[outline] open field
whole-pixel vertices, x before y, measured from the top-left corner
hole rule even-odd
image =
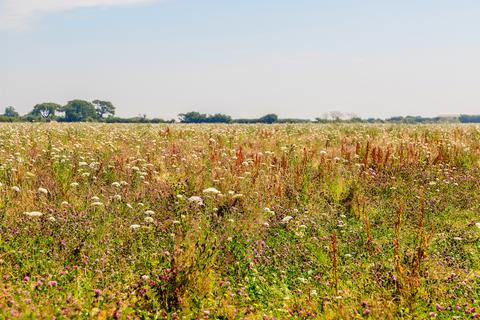
[[[480,317],[480,127],[455,125],[406,126],[396,125],[197,125],[11,124],[0,127],[0,318],[57,319],[77,318],[120,319],[152,318],[185,319],[343,319],[362,318],[383,319],[406,318],[471,319]]]

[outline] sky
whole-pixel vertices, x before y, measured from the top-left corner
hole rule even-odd
[[[119,116],[143,115],[171,119],[183,112],[225,113],[237,118],[252,118],[273,112],[284,118],[315,118],[331,111],[339,111],[365,117],[386,117],[400,115],[480,114],[480,0],[330,0],[10,0],[0,0],[0,109],[12,105],[21,113],[27,113],[37,103],[50,101],[63,104],[72,99],[113,101]]]

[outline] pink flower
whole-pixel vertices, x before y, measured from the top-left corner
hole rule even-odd
[[[103,292],[99,289],[95,289],[94,292],[96,296],[100,296],[102,293]]]
[[[23,279],[24,282],[29,282],[30,278],[29,276],[25,276]]]
[[[53,281],[49,281],[48,284],[50,287],[56,287],[58,285],[57,281],[51,280]]]

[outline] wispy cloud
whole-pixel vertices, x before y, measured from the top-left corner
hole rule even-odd
[[[20,30],[28,28],[32,22],[46,15],[79,8],[98,7],[104,7],[139,4],[157,1],[158,0],[0,0],[0,30]]]

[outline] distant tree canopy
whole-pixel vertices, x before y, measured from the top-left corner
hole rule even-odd
[[[190,112],[186,113],[182,113],[178,115],[181,123],[197,123],[206,122],[207,115],[206,114],[202,114],[198,112]]]
[[[459,117],[459,121],[462,123],[480,123],[480,115],[460,115]]]
[[[67,104],[61,108],[61,111],[65,113],[64,121],[69,122],[90,121],[98,119],[98,115],[96,111],[95,106],[90,102],[83,100],[71,100]]]
[[[270,124],[274,123],[278,121],[278,116],[275,114],[268,114],[258,119],[260,123],[265,123]]]
[[[218,113],[219,114],[210,115],[202,114],[198,112],[187,112],[189,113],[185,113],[179,114],[179,118],[181,123],[228,123],[232,122],[232,118],[230,116]]]
[[[95,107],[95,108],[98,118],[103,118],[105,115],[114,116],[115,112],[115,108],[111,102],[99,100],[97,99],[92,102],[92,103]]]
[[[34,116],[39,116],[43,118],[44,119],[51,119],[55,117],[55,113],[62,107],[58,104],[49,102],[48,103],[44,103],[38,104],[33,107],[33,109],[30,114]]]
[[[31,122],[47,122],[55,120],[61,122],[78,122],[91,121],[111,123],[174,123],[176,120],[165,120],[158,118],[149,119],[146,115],[128,118],[115,117],[115,107],[112,102],[98,99],[91,102],[78,99],[69,101],[65,106],[51,102],[47,102],[36,104],[30,112],[22,116],[11,106],[6,106],[4,114],[0,114],[0,122],[18,122],[22,121]],[[209,119],[216,120],[217,115]]]
[[[268,114],[260,118],[256,119],[233,119],[229,116],[224,114],[219,113],[212,115],[203,114],[198,112],[192,111],[194,112],[183,113],[178,115],[181,123],[265,123],[269,124],[279,122],[278,116],[275,114]],[[299,122],[299,119],[296,119],[296,122]]]
[[[13,106],[7,106],[5,109],[3,116],[8,117],[14,118],[15,117],[19,117],[19,113],[17,112]]]
[[[31,111],[22,116],[17,112],[13,106],[7,106],[3,114],[0,114],[0,122],[20,122],[24,121],[33,122],[46,122],[50,121],[69,122],[83,122],[87,121],[111,123],[173,123],[177,121],[173,120],[165,120],[158,118],[151,119],[144,115],[140,115],[135,117],[123,118],[115,116],[115,107],[112,102],[98,99],[91,101],[76,99],[70,101],[63,106],[53,102],[47,102],[36,104]],[[267,114],[259,118],[235,119],[224,113],[206,114],[195,111],[185,113],[178,114],[178,117],[181,123],[239,123],[250,124],[261,123],[265,124],[282,123],[380,123],[407,124],[452,123],[480,123],[480,115],[458,115],[430,117],[414,116],[397,116],[384,119],[378,118],[361,118],[355,114],[336,111],[324,113],[313,121],[309,119],[287,118],[279,118],[275,113]]]

